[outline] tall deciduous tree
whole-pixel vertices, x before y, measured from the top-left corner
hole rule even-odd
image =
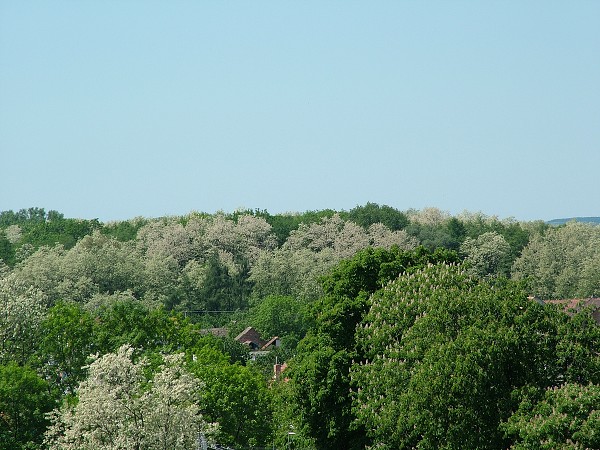
[[[365,228],[378,223],[382,224],[391,230],[395,231],[403,229],[408,225],[409,220],[406,214],[396,209],[386,205],[379,205],[376,203],[369,202],[365,205],[356,207],[347,212],[342,214],[344,218],[357,224]]]
[[[47,432],[47,443],[50,449],[68,450],[85,448],[104,449],[185,449],[194,448],[199,433],[214,434],[214,425],[206,422],[200,412],[203,387],[199,381],[184,369],[182,355],[165,356],[163,364],[151,379],[146,379],[144,360],[134,361],[132,348],[124,345],[115,353],[109,353],[99,358],[90,365],[88,378],[78,386],[78,403],[74,406],[65,405],[53,416],[53,424]]]
[[[249,312],[248,323],[258,330],[262,336],[269,337],[277,336],[281,337],[286,336],[295,342],[304,336],[308,328],[310,322],[307,305],[299,298],[288,296],[267,296],[251,308]]]
[[[313,438],[318,449],[363,448],[368,442],[365,429],[357,423],[351,407],[349,370],[352,366],[365,358],[355,339],[355,328],[369,308],[369,296],[402,273],[413,270],[429,263],[444,261],[454,261],[458,258],[454,252],[440,250],[431,252],[422,247],[409,252],[395,247],[390,250],[368,248],[356,254],[352,259],[341,262],[322,282],[325,295],[314,305],[315,325],[297,347],[297,357],[290,363],[294,397],[308,435]]]
[[[600,279],[597,275],[596,269],[600,264],[600,227],[582,223],[570,222],[564,226],[556,228],[549,228],[545,233],[534,235],[512,267],[512,276],[516,279],[523,279],[527,281],[532,294],[544,299],[551,298],[560,298],[587,297],[600,294]]]
[[[417,240],[411,237],[403,230],[393,231],[381,224],[374,224],[365,229],[351,222],[345,221],[337,213],[330,217],[326,217],[317,223],[301,224],[298,229],[291,232],[289,237],[282,247],[272,252],[263,252],[251,271],[250,279],[254,284],[254,294],[260,297],[268,295],[288,295],[300,297],[306,300],[315,300],[323,294],[318,279],[343,259],[350,258],[359,251],[369,247],[380,247],[389,249],[395,246],[405,250],[414,249],[417,245]]]
[[[503,236],[495,232],[486,232],[475,238],[467,237],[460,247],[461,252],[465,254],[466,258],[475,274],[482,276],[493,275],[508,275],[509,263],[510,246],[506,241]]]
[[[246,447],[265,446],[271,442],[272,424],[272,413],[270,393],[263,375],[249,366],[243,366],[214,358],[209,361],[205,355],[199,354],[196,361],[191,363],[191,371],[204,383],[204,410],[207,419],[220,424],[219,437],[219,442],[230,445]]]
[[[0,448],[17,450],[37,448],[42,442],[47,421],[45,414],[51,410],[55,404],[47,382],[38,376],[34,370],[26,366],[19,366],[13,361],[5,365],[0,365]]]
[[[46,311],[46,297],[38,289],[31,287],[15,278],[12,273],[0,279],[0,364],[11,361],[15,361],[23,364],[28,361],[35,349],[40,335],[40,326]]]
[[[48,310],[46,315],[40,326],[39,339],[36,346],[35,361],[36,365],[47,380],[51,380],[59,387],[60,391],[69,394],[74,394],[77,386],[85,378],[86,372],[85,367],[89,356],[97,351],[95,340],[95,323],[92,315],[85,311],[80,304],[72,303],[59,303]]]
[[[459,266],[437,265],[409,275],[402,276],[372,297],[371,307],[357,332],[358,341],[368,359],[350,371],[355,393],[354,412],[379,448],[399,449],[422,448],[506,448],[511,444],[500,425],[509,418],[527,392],[560,385],[566,381],[596,382],[599,356],[592,350],[600,344],[600,329],[590,328],[589,315],[572,320],[566,314],[530,300],[520,285],[504,280],[483,280],[468,274]],[[572,351],[584,357],[575,362],[571,355]]]

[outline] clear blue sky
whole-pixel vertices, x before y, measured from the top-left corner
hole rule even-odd
[[[276,212],[351,208],[369,201],[404,209],[434,206],[454,214],[466,210],[526,220],[600,214],[600,1],[178,1],[118,0],[98,1],[0,1],[0,211],[35,206],[58,210],[67,216],[108,220],[183,214],[196,210],[211,212],[246,207]]]

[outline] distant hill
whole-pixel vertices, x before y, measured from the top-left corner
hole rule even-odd
[[[573,218],[568,218],[554,219],[546,222],[550,225],[556,226],[565,224],[566,223],[570,221],[575,221],[579,222],[590,223],[600,225],[600,217],[571,217]]]

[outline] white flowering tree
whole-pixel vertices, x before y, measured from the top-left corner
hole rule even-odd
[[[259,296],[276,295],[289,295],[313,301],[323,294],[318,280],[342,260],[351,258],[359,251],[369,247],[377,247],[389,249],[394,245],[403,250],[415,249],[419,242],[402,230],[394,232],[381,223],[373,224],[367,229],[342,219],[338,213],[330,217],[325,217],[319,223],[301,224],[297,230],[292,231],[282,247],[273,251],[263,251],[251,271],[250,280],[255,283],[254,290]]]
[[[529,243],[523,250],[521,255],[514,263],[512,269],[512,276],[516,279],[522,279],[527,280],[531,293],[542,298],[563,298],[584,297],[600,295],[600,278],[598,270],[600,266],[600,227],[582,223],[571,222],[562,227],[551,228],[542,234],[535,234]]]
[[[467,237],[460,247],[461,252],[466,255],[466,260],[471,264],[471,268],[474,273],[481,276],[504,274],[510,254],[510,246],[504,237],[496,232],[492,231],[483,233],[476,238]]]
[[[0,279],[0,363],[9,361],[26,362],[34,351],[39,333],[39,329],[46,311],[46,298],[40,290],[20,282],[12,273]]]
[[[66,281],[62,268],[65,251],[63,245],[57,245],[53,247],[43,246],[36,250],[30,244],[24,244],[25,249],[21,248],[24,254],[17,257],[19,261],[13,271],[13,275],[17,283],[21,285],[34,287],[47,295],[50,303],[62,296],[59,287],[60,283]]]
[[[134,348],[124,344],[117,352],[104,355],[90,364],[88,378],[79,385],[76,406],[65,405],[59,410],[55,410],[46,437],[46,442],[50,449],[62,450],[89,449],[105,450],[130,449],[146,450],[194,448],[200,433],[210,438],[215,433],[216,426],[205,421],[200,411],[202,384],[183,368],[183,355],[167,355],[152,379],[146,377],[147,362],[143,359],[134,361]]]
[[[141,289],[143,274],[143,267],[140,254],[134,249],[131,243],[123,243],[114,238],[105,235],[95,230],[91,235],[85,236],[71,249],[65,255],[62,262],[62,268],[65,278],[75,285],[79,284],[83,280],[90,280],[94,288],[94,292],[107,293],[129,290],[136,292]],[[62,288],[62,299],[68,296],[71,286],[67,285]]]
[[[209,223],[208,219],[201,217],[192,217],[184,224],[176,218],[172,218],[153,221],[147,224],[140,229],[137,234],[136,243],[137,247],[145,254],[148,259],[160,259],[169,258],[176,262],[179,267],[183,267],[187,262],[193,259],[202,259],[207,250],[202,238]]]

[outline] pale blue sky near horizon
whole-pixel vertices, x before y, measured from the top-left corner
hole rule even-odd
[[[67,217],[98,218],[103,221],[247,208],[265,209],[273,213],[331,208],[347,210],[370,201],[404,210],[434,206],[455,215],[465,210],[525,220],[599,215],[600,180],[600,1],[252,1],[97,1],[0,1],[0,211],[35,206],[62,211]]]

